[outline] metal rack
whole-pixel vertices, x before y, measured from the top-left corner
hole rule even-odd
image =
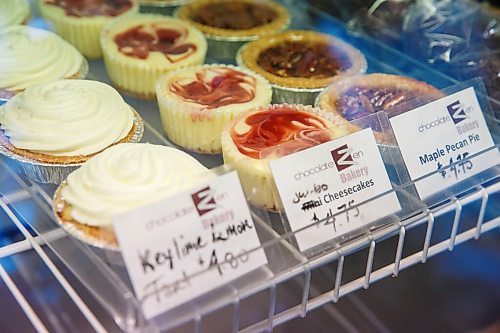
[[[11,236],[0,245],[0,277],[27,320],[25,327],[39,332],[60,331],[136,331],[181,330],[199,332],[206,331],[216,318],[225,318],[218,331],[247,332],[268,331],[295,318],[304,317],[313,310],[338,301],[357,290],[366,289],[374,283],[388,277],[397,276],[403,270],[426,261],[431,257],[453,249],[457,245],[479,237],[483,234],[500,227],[499,205],[500,175],[498,164],[493,171],[495,176],[485,181],[476,178],[465,191],[451,192],[440,201],[430,204],[420,203],[420,209],[390,225],[361,236],[340,247],[311,256],[305,256],[288,242],[293,235],[272,227],[255,216],[264,248],[276,253],[284,260],[265,267],[245,278],[218,289],[154,321],[147,321],[143,318],[124,271],[110,267],[97,257],[86,247],[58,228],[52,217],[52,196],[55,186],[37,184],[18,177],[0,158],[0,235],[5,229]],[[427,81],[440,88],[454,85],[455,81],[373,40],[349,36],[341,24],[307,6],[294,4],[289,7],[295,18],[304,17],[314,11],[324,30],[333,27],[341,37],[361,48],[367,56],[370,70],[409,75]],[[39,318],[44,309],[36,308],[29,300],[29,289],[26,284],[36,283],[26,271],[24,277],[26,283],[14,278],[5,263],[23,255],[28,255],[55,280],[66,305],[79,312],[79,319],[72,323],[55,317],[55,313],[44,314],[45,320]],[[147,123],[144,141],[172,146],[153,124],[161,124],[155,103],[126,98],[127,102],[136,108]],[[101,61],[90,61],[91,78],[110,83]],[[221,158],[196,155],[205,165],[212,167],[222,163]],[[318,29],[310,20],[297,20],[294,27]],[[449,224],[446,232],[436,232],[437,225]],[[414,240],[420,237],[421,241],[416,246]],[[318,284],[318,279],[327,280]]]

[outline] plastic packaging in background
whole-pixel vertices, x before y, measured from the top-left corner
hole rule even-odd
[[[349,18],[348,24],[348,28],[354,31],[364,32],[397,48],[402,48],[402,43],[401,36],[403,29],[404,20],[408,10],[415,0],[378,0],[372,2],[371,5],[364,4],[364,6],[360,6],[353,16]]]
[[[495,9],[494,4],[479,3],[472,0],[378,0],[359,9],[349,21],[348,26],[352,31],[367,34],[382,42],[395,47],[411,57],[428,64],[440,71],[460,81],[466,81],[479,76],[484,80],[488,94],[493,99],[492,104],[496,113],[500,111],[500,9]]]

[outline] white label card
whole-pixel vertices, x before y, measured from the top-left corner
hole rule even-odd
[[[391,184],[378,149],[371,129],[365,129],[352,134],[270,162],[271,169],[292,230],[297,230],[326,218],[325,221],[301,231],[295,235],[300,250],[304,251],[333,239],[401,209],[396,193],[392,192],[356,208],[347,210],[351,207],[392,189]]]
[[[491,150],[472,160],[460,161],[479,152],[495,145],[488,129],[475,93],[474,89],[470,87],[390,119],[392,127],[410,176],[412,181],[437,170],[440,172],[416,182],[417,190],[422,199],[432,195],[458,182],[481,172],[499,163],[500,157],[498,149]],[[458,163],[449,168],[444,168],[458,161]]]
[[[193,188],[158,202],[126,213],[115,218],[113,222],[122,253],[136,296],[141,303],[146,318],[151,318],[239,277],[267,263],[267,259],[259,240],[236,172],[232,171]],[[250,253],[246,251],[260,248]]]

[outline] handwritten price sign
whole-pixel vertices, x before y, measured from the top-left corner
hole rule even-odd
[[[305,251],[370,223],[380,218],[397,211],[401,208],[395,194],[391,193],[359,206],[355,203],[363,203],[370,199],[391,189],[391,185],[371,129],[367,129],[279,159],[269,163],[292,230],[295,231],[316,222],[316,227],[303,230],[296,234],[296,239],[301,251]]]
[[[425,198],[478,173],[498,164],[500,160],[498,149],[494,149],[482,154],[480,158],[471,161],[468,157],[494,146],[494,143],[483,116],[482,111],[473,88],[468,88],[390,119],[391,124],[410,176],[414,180],[438,170],[440,172],[416,182],[416,187],[421,197]]]
[[[237,174],[233,171],[212,180],[189,191],[180,193],[162,201],[127,213],[114,219],[114,227],[120,244],[123,257],[137,297],[141,302],[145,316],[151,318],[243,275],[267,263],[267,259],[259,241]],[[259,248],[255,251],[248,251]]]

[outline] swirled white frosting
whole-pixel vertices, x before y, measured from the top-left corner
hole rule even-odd
[[[52,32],[25,26],[13,26],[0,30],[0,88],[6,89],[12,91],[23,90],[32,85],[59,79],[69,78],[78,73],[81,68],[84,61],[83,57],[74,47]]]
[[[203,173],[207,169],[191,156],[179,150],[169,147],[144,143],[124,143],[112,147],[90,159],[79,169],[70,174],[67,179],[67,185],[63,187],[61,194],[62,198],[73,207],[71,215],[77,222],[93,226],[110,227],[112,217],[127,211],[162,199],[182,189],[193,176]]]
[[[68,156],[89,155],[100,151],[124,138],[131,131],[134,116],[130,106],[126,104],[118,92],[109,85],[97,81],[83,80],[59,80],[30,87],[21,93],[16,95],[0,108],[0,126],[15,147],[54,156]]]
[[[30,8],[29,4],[27,0],[0,0],[0,28],[23,23],[28,17],[30,12]]]

